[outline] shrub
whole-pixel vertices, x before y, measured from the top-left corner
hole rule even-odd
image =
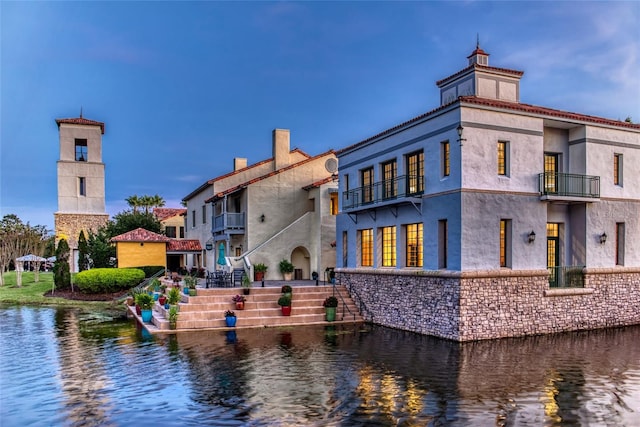
[[[117,292],[134,287],[144,279],[144,273],[141,269],[133,268],[101,268],[84,271],[76,274],[74,282],[83,293],[112,293]]]
[[[334,307],[334,308],[338,306],[338,299],[334,296],[329,296],[324,300],[323,305],[325,307]]]
[[[279,264],[279,268],[281,273],[292,273],[294,270],[294,265],[286,259],[282,259]]]
[[[291,299],[289,296],[285,296],[283,295],[278,299],[277,304],[280,306],[291,306]]]

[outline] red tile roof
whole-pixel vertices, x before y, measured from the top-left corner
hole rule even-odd
[[[71,124],[86,125],[90,125],[99,126],[101,129],[101,133],[104,134],[105,132],[105,123],[91,120],[80,117],[81,118],[70,118],[56,119],[56,124],[57,122],[58,127],[62,124]]]
[[[193,239],[195,240],[187,239],[179,240],[171,239],[168,243],[167,248],[167,252],[198,252],[203,251],[199,240]]]
[[[583,122],[601,124],[633,129],[640,129],[640,124],[610,119],[575,113],[527,104],[490,99],[473,96],[461,97],[450,103],[413,118],[398,125],[388,129],[366,139],[336,151],[338,155],[401,129],[406,126],[425,119],[444,109],[451,108],[454,104],[459,103],[461,107],[463,103],[490,106],[492,107],[524,112],[530,114],[537,114],[554,118],[579,121]]]
[[[154,208],[153,213],[159,221],[163,221],[169,218],[180,215],[185,215],[187,210],[184,208]]]
[[[242,183],[234,187],[232,187],[224,191],[216,193],[215,195],[205,200],[205,203],[209,203],[248,186],[254,183],[258,182],[286,171],[300,166],[318,158],[334,153],[334,150],[330,150],[326,152],[316,156],[312,157],[306,159],[261,176]]]
[[[258,162],[241,169],[235,170],[226,174],[213,178],[207,181],[182,199],[183,201],[188,200],[208,187],[212,185],[217,181],[246,171],[273,161],[274,161],[274,158],[269,158]],[[312,157],[306,153],[298,148],[295,148],[289,152],[291,153],[296,152],[308,158]]]
[[[143,228],[138,228],[123,234],[113,237],[109,242],[169,242],[171,239],[167,237],[147,230]]]
[[[323,179],[312,183],[302,188],[305,190],[310,190],[310,189],[319,187],[322,185],[333,181],[334,177],[335,176],[329,176]]]

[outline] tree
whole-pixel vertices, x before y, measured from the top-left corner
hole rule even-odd
[[[165,202],[163,198],[157,194],[153,196],[144,195],[140,199],[140,204],[144,209],[144,214],[149,213],[152,209],[156,207],[161,207],[165,205]]]
[[[137,213],[137,209],[141,206],[141,198],[136,195],[133,195],[129,197],[125,199],[125,200],[132,209],[134,213]]]
[[[3,278],[4,271],[7,271],[12,260],[15,266],[18,266],[17,258],[30,253],[41,257],[44,252],[48,236],[48,232],[44,226],[30,226],[29,223],[24,223],[14,214],[9,214],[4,216],[0,222],[0,286],[4,285]],[[20,287],[22,283],[21,271],[17,271],[16,280],[16,284]],[[40,278],[38,274],[40,263],[36,262],[35,282]]]
[[[113,267],[112,259],[114,259],[116,254],[115,251],[115,247],[109,243],[110,237],[107,233],[106,227],[102,227],[95,232],[89,232],[88,247],[88,252],[90,260],[90,268],[106,268]]]
[[[60,239],[56,251],[56,260],[53,268],[54,276],[54,284],[57,289],[69,289],[71,286],[71,279],[69,261],[69,255],[70,249],[66,240],[67,239]]]
[[[90,266],[89,250],[86,238],[83,230],[81,230],[78,240],[78,270],[83,271],[88,270]]]
[[[110,220],[106,226],[106,233],[110,239],[111,238],[138,228],[143,228],[149,231],[161,234],[162,227],[160,221],[151,213],[136,213],[129,211],[124,211],[115,215],[111,221]]]

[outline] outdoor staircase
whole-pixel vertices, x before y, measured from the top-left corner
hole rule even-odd
[[[292,294],[292,310],[290,316],[283,316],[277,302],[281,294],[281,287],[252,287],[249,295],[245,295],[246,301],[243,310],[237,310],[232,298],[235,294],[242,294],[242,288],[197,288],[197,296],[182,295],[182,300],[179,304],[179,313],[176,331],[216,329],[227,329],[224,313],[228,310],[234,311],[237,318],[236,328],[273,327],[291,325],[328,324],[325,318],[325,309],[322,304],[326,297],[333,295],[334,285],[322,285],[318,286],[294,286]],[[336,318],[334,323],[356,323],[364,321],[344,286],[335,286],[339,304],[336,310]],[[169,332],[168,310],[156,303],[153,310],[152,324],[144,324],[150,332]]]

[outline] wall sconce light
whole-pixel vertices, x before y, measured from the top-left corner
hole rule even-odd
[[[265,216],[263,213],[260,217],[260,222],[264,222],[265,220]]]
[[[210,243],[206,243],[205,247],[207,251],[209,251],[213,249],[213,245]]]
[[[600,244],[602,244],[606,243],[607,237],[606,231],[605,233],[604,231],[600,237]]]
[[[536,235],[534,231],[531,231],[528,236],[528,241],[529,243],[533,243],[535,241]]]
[[[456,130],[457,130],[458,136],[459,137],[457,141],[461,144],[459,145],[462,146],[462,141],[466,141],[465,137],[464,139],[463,136],[463,131],[464,129],[462,125],[460,123],[459,125]]]

